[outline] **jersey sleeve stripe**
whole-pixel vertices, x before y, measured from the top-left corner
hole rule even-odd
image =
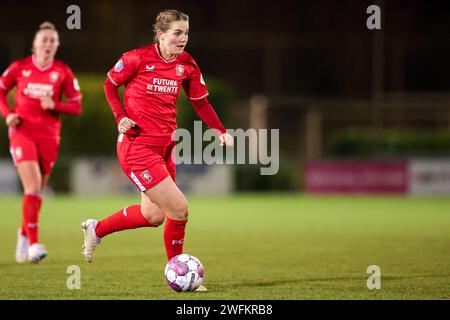
[[[113,84],[117,87],[119,87],[119,85],[114,81],[110,75],[109,71],[108,74],[107,72],[108,77]]]
[[[199,97],[193,98],[190,97],[189,99],[192,100],[199,100],[204,98],[208,96],[209,94],[209,92],[207,92],[207,93]]]
[[[0,78],[0,88],[4,90],[8,90],[7,89],[2,80]]]
[[[71,98],[67,98],[67,101],[77,101],[82,99],[82,95],[79,95]]]

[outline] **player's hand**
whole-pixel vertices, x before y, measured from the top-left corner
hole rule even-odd
[[[224,133],[219,136],[220,144],[220,146],[233,146],[234,144],[234,137],[227,133]]]
[[[121,119],[118,125],[118,130],[119,132],[124,134],[127,131],[133,127],[134,127],[138,124],[136,122],[126,117],[125,117]]]
[[[44,97],[40,97],[41,107],[45,110],[54,110],[55,108],[55,103],[51,97],[49,96],[42,96]]]
[[[7,126],[10,127],[15,128],[16,126],[20,124],[20,120],[19,115],[15,113],[11,113],[6,117],[6,121],[5,121]]]

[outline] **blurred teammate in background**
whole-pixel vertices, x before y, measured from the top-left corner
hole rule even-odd
[[[0,78],[0,109],[9,129],[10,151],[21,181],[24,193],[22,208],[22,225],[17,234],[16,261],[20,263],[28,261],[37,263],[46,257],[48,253],[44,246],[39,241],[39,214],[42,203],[42,192],[47,183],[58,154],[61,128],[60,114],[78,115],[81,111],[81,93],[76,79],[68,66],[55,58],[59,43],[58,33],[53,24],[44,22],[36,33],[32,45],[32,55],[12,63]],[[7,94],[15,86],[14,107],[11,109],[7,100]],[[66,102],[61,101],[62,94],[66,97]]]
[[[155,43],[123,54],[113,68],[108,72],[104,87],[105,95],[114,114],[118,127],[117,153],[119,162],[124,172],[141,192],[141,203],[124,208],[107,218],[99,221],[91,219],[81,222],[85,235],[83,254],[86,261],[91,262],[100,239],[114,232],[142,227],[157,227],[165,221],[164,238],[166,253],[168,259],[183,252],[186,225],[188,218],[188,202],[175,183],[175,165],[171,156],[174,144],[171,138],[176,128],[176,100],[182,86],[200,118],[211,128],[216,130],[222,145],[232,145],[233,141],[207,99],[208,91],[199,68],[192,57],[184,51],[188,41],[189,19],[187,15],[175,10],[166,10],[158,14],[154,27]],[[118,87],[125,85],[123,108],[119,98]]]

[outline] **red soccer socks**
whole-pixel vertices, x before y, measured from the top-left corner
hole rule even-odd
[[[168,216],[166,219],[164,230],[164,241],[168,260],[175,256],[183,253],[183,248],[185,233],[185,229],[187,221],[182,221],[170,219]]]
[[[39,212],[41,207],[42,201],[42,197],[35,195],[30,195],[26,194],[23,198],[22,209],[22,234],[26,234],[28,238],[29,245],[31,245],[38,242],[38,234],[39,228],[38,229]]]
[[[123,230],[132,229],[143,227],[150,227],[154,226],[142,215],[140,208],[142,207],[139,205],[133,205],[121,210],[105,219],[98,222],[95,230],[97,237],[101,238],[111,233]]]
[[[121,210],[107,218],[98,222],[95,231],[97,237],[101,238],[107,235],[118,231],[143,227],[150,227],[154,226],[143,216],[140,210],[140,205],[134,205]],[[183,253],[183,248],[185,233],[185,229],[187,221],[174,220],[167,217],[164,228],[164,241],[167,257],[169,260],[174,256]]]

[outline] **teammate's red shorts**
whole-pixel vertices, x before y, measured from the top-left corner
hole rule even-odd
[[[10,152],[15,166],[24,161],[37,161],[40,167],[41,173],[45,175],[50,174],[58,155],[59,149],[59,140],[53,139],[44,139],[35,137],[31,134],[15,130],[10,130],[9,136],[10,148]]]
[[[119,162],[122,169],[129,178],[138,188],[142,192],[143,192],[155,186],[170,175],[173,181],[176,181],[176,173],[175,164],[171,156],[175,143],[173,142],[166,146],[152,146],[140,144],[136,144],[123,139],[124,135],[119,135],[119,138],[117,142],[117,153]]]

